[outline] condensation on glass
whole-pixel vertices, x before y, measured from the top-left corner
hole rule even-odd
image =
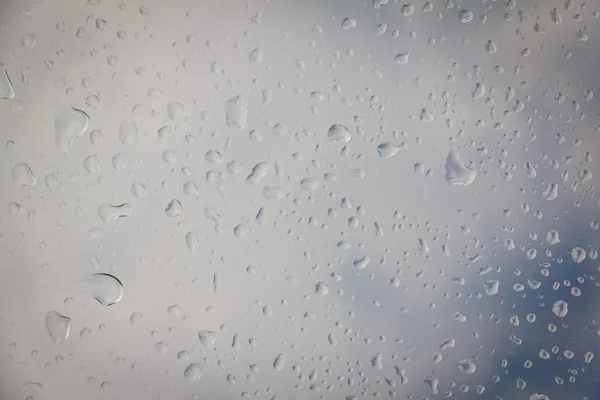
[[[597,399],[600,319],[595,307],[598,302],[599,200],[595,188],[600,142],[598,67],[600,60],[600,2],[588,0],[406,0],[286,0],[214,1],[170,0],[110,1],[6,0],[0,6],[0,399],[361,399]]]

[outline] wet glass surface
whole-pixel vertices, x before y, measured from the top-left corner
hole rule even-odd
[[[385,0],[156,1],[5,1],[0,8],[0,399],[363,399],[597,399],[600,393],[597,363],[600,317],[595,308],[598,302],[599,199],[595,192],[600,148],[597,63],[600,59],[600,4],[596,1],[486,0],[397,2]]]

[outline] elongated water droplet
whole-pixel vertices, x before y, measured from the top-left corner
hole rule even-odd
[[[113,275],[105,273],[98,273],[85,278],[84,283],[86,287],[86,292],[93,296],[102,306],[109,306],[118,302],[123,298],[124,290],[121,281]]]
[[[247,105],[245,96],[239,95],[228,100],[225,104],[225,110],[226,122],[228,126],[237,130],[241,131],[247,128],[246,116],[247,114]]]
[[[382,144],[378,145],[377,150],[378,154],[381,159],[388,159],[392,157],[398,153],[400,151],[401,147],[400,147],[388,142],[385,143],[380,143]]]
[[[9,99],[14,98],[15,94],[10,78],[9,79],[7,68],[5,64],[0,64],[0,99]]]
[[[261,207],[257,214],[255,218],[255,222],[260,226],[264,226],[267,224],[268,220],[268,213],[266,208],[265,207]]]
[[[127,203],[122,203],[124,204],[114,206],[109,203],[104,203],[98,207],[98,214],[104,222],[110,222],[122,217],[128,217],[132,211],[131,206]]]
[[[457,152],[453,150],[451,150],[447,157],[445,168],[446,168],[445,179],[450,183],[454,185],[461,186],[465,186],[471,184],[475,179],[477,172],[474,170],[468,167],[461,161]]]
[[[259,162],[253,167],[251,172],[246,179],[247,182],[251,184],[255,184],[261,182],[262,180],[266,175],[268,171],[268,163],[264,162]]]
[[[70,330],[71,319],[67,317],[62,315],[55,311],[51,311],[46,314],[45,321],[45,325],[49,335],[52,340],[56,343],[60,343],[65,341],[68,337]]]
[[[13,183],[19,186],[32,186],[36,184],[36,179],[30,167],[27,163],[19,163],[14,166],[12,173],[12,177]]]
[[[274,360],[273,365],[274,370],[277,371],[281,371],[285,367],[286,359],[284,354],[280,352]]]
[[[69,105],[57,106],[55,117],[55,144],[57,148],[66,153],[72,151],[72,144],[75,138],[81,134],[87,129],[89,121],[89,116],[83,111],[76,109]]]

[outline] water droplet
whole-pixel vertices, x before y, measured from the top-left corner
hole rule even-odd
[[[198,332],[198,336],[200,341],[204,346],[208,347],[215,343],[217,336],[215,332],[206,330],[201,330]]]
[[[267,185],[263,188],[262,192],[263,196],[267,199],[273,199],[278,200],[283,198],[284,196],[284,192],[281,188]]]
[[[121,281],[111,274],[103,273],[96,273],[84,279],[86,287],[86,291],[96,299],[102,306],[109,306],[118,302],[123,298],[124,291]]]
[[[139,182],[134,182],[132,185],[132,193],[137,197],[141,198],[146,196],[147,194],[147,190],[146,186]]]
[[[410,52],[403,52],[405,53],[400,53],[395,56],[394,59],[395,62],[401,64],[407,64],[409,60]]]
[[[483,284],[485,292],[489,296],[495,295],[497,294],[499,290],[499,286],[500,282],[497,280],[489,280],[491,281],[487,281]]]
[[[475,179],[477,172],[474,170],[468,167],[460,160],[458,152],[451,150],[447,157],[447,160],[445,166],[446,169],[445,178],[448,182],[454,185],[461,186],[466,186],[472,183]]]
[[[87,106],[93,109],[100,109],[102,105],[102,102],[100,98],[97,94],[90,94],[92,95],[88,95],[85,99],[85,102]]]
[[[186,244],[190,251],[194,251],[198,249],[200,245],[199,239],[200,241],[199,233],[196,231],[190,231],[185,235],[185,240]]]
[[[457,364],[460,370],[467,375],[472,374],[476,371],[476,366],[471,360],[467,359],[461,361]]]
[[[104,203],[98,207],[98,214],[102,220],[106,222],[110,222],[122,217],[128,217],[132,211],[131,207],[128,203],[124,203],[120,205],[115,206],[108,203]]]
[[[170,119],[174,120],[183,118],[185,115],[184,105],[176,101],[170,101],[167,106],[167,114]]]
[[[319,182],[317,179],[309,177],[310,178],[305,178],[301,180],[300,185],[302,189],[307,191],[311,191],[315,190],[318,186]]]
[[[37,38],[35,35],[31,34],[24,34],[21,39],[21,43],[24,47],[29,48],[33,48],[37,43]]]
[[[550,398],[545,394],[536,393],[532,395],[531,395],[529,399],[530,400],[550,400]]]
[[[113,167],[117,171],[122,169],[127,165],[128,161],[128,154],[124,152],[120,152],[116,154],[113,157],[111,162]]]
[[[263,61],[263,49],[259,47],[260,48],[256,48],[250,52],[249,59],[249,63],[252,64],[257,64]]]
[[[194,381],[199,379],[202,375],[203,373],[199,364],[195,363],[191,363],[193,364],[188,365],[184,371],[184,378],[190,381]]]
[[[351,134],[345,126],[338,124],[332,124],[328,130],[327,135],[330,142],[340,144],[349,141],[351,138]]]
[[[119,129],[119,139],[122,144],[127,146],[131,146],[137,144],[139,140],[139,130],[136,124],[133,120],[128,119],[121,122]]]
[[[130,317],[130,321],[132,325],[137,326],[141,325],[143,322],[144,317],[142,313],[138,312],[133,312]]]
[[[281,371],[285,367],[286,359],[283,353],[281,353],[277,355],[278,356],[274,359],[273,366],[274,370],[277,371]]]
[[[65,341],[68,337],[70,330],[71,319],[62,315],[55,311],[51,311],[46,314],[45,321],[45,325],[49,335],[52,340],[56,343],[60,343]]]
[[[315,289],[315,293],[319,295],[324,296],[328,294],[329,290],[329,289],[328,285],[323,282],[318,282],[316,285]]]
[[[367,267],[367,266],[370,262],[370,258],[369,255],[367,255],[358,258],[353,261],[353,266],[359,270],[361,270]]]
[[[167,343],[163,341],[160,341],[154,345],[155,350],[160,354],[162,355],[166,355],[168,353],[169,347]]]
[[[580,247],[576,247],[572,249],[571,254],[572,260],[576,263],[580,263],[584,261],[586,257],[586,250]]]
[[[0,99],[9,99],[13,98],[15,94],[10,78],[9,79],[7,68],[5,64],[0,64]]]
[[[165,214],[169,217],[178,217],[182,212],[182,203],[177,199],[172,199],[165,210]]]
[[[351,17],[348,17],[342,20],[341,27],[346,30],[351,29],[357,26],[357,21],[355,18]]]
[[[562,300],[558,300],[553,304],[552,311],[557,317],[561,318],[565,317],[568,312],[568,304],[566,301]]]
[[[466,23],[471,22],[474,16],[472,11],[471,11],[467,9],[464,9],[459,12],[459,19],[461,23]]]
[[[100,168],[97,156],[93,155],[89,155],[91,156],[86,157],[83,162],[84,168],[87,172],[91,174],[95,174],[100,172]]]
[[[259,162],[253,167],[251,172],[246,179],[247,182],[251,184],[255,184],[261,182],[262,180],[266,175],[268,171],[268,163],[264,162]]]
[[[66,153],[72,151],[72,144],[75,138],[81,134],[87,129],[89,121],[89,116],[84,112],[74,108],[69,105],[57,106],[55,117],[55,143],[56,147]]]
[[[264,226],[267,224],[268,220],[268,213],[266,208],[265,207],[261,207],[258,212],[255,218],[255,222],[260,226]]]
[[[433,114],[429,111],[426,109],[424,108],[420,110],[419,120],[423,122],[429,122],[427,123],[433,122],[434,118]]]
[[[478,99],[482,97],[485,93],[485,85],[481,83],[477,82],[478,83],[475,83],[471,89],[471,95],[473,99]]]
[[[423,380],[423,381],[427,386],[432,394],[436,394],[438,393],[439,379],[436,377],[428,377]]]
[[[36,184],[36,179],[30,167],[27,163],[19,163],[14,166],[12,173],[12,177],[13,183],[19,186],[32,186]]]
[[[247,114],[247,104],[245,96],[239,95],[228,100],[225,104],[225,112],[226,122],[228,126],[237,130],[241,131],[247,128],[246,116]]]
[[[400,147],[388,142],[384,143],[382,143],[377,146],[377,150],[378,154],[381,159],[388,159],[392,157],[398,153],[401,149],[401,147]]]

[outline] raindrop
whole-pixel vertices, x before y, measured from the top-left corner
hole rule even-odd
[[[13,168],[12,175],[12,179],[14,184],[20,186],[32,186],[36,184],[36,179],[30,167],[27,163],[17,163]]]
[[[198,332],[198,336],[200,341],[204,346],[208,347],[215,343],[216,339],[217,336],[215,332],[206,330],[201,330]]]
[[[56,147],[66,153],[72,151],[72,144],[75,138],[81,134],[87,129],[89,121],[88,115],[84,112],[67,105],[65,105],[56,107],[55,122],[55,143]]]
[[[245,96],[239,95],[228,100],[225,104],[225,112],[226,122],[229,127],[239,131],[241,131],[247,128],[246,116],[247,114],[247,105]]]
[[[445,176],[446,181],[454,185],[461,186],[466,186],[472,183],[475,179],[477,171],[468,167],[460,160],[458,152],[451,150],[447,157],[445,167],[446,171]]]
[[[122,144],[127,146],[131,146],[137,144],[139,140],[139,130],[135,122],[129,119],[128,119],[121,122],[119,129],[119,139]]]
[[[283,353],[279,353],[276,357],[273,362],[273,369],[276,371],[281,371],[285,367],[286,359],[284,354]]]
[[[62,315],[55,311],[51,311],[46,314],[45,321],[45,325],[49,335],[52,340],[56,343],[60,343],[65,341],[68,337],[70,331],[71,319]]]
[[[351,134],[345,126],[337,124],[332,124],[328,130],[327,135],[330,142],[340,144],[349,141],[351,137]]]
[[[9,79],[7,68],[5,64],[0,64],[0,99],[9,99],[13,98],[15,94],[10,78]]]
[[[96,299],[102,306],[109,306],[119,302],[123,297],[124,292],[122,282],[113,275],[105,273],[96,273],[84,279],[84,282],[86,286],[86,291]]]
[[[202,375],[203,373],[199,364],[195,363],[191,363],[193,364],[188,365],[184,371],[184,378],[190,381],[194,381],[199,379]]]
[[[126,217],[130,216],[132,211],[131,207],[128,203],[124,203],[120,205],[115,206],[108,203],[104,203],[98,207],[98,214],[102,220],[106,222],[110,222],[115,220],[119,218]]]

